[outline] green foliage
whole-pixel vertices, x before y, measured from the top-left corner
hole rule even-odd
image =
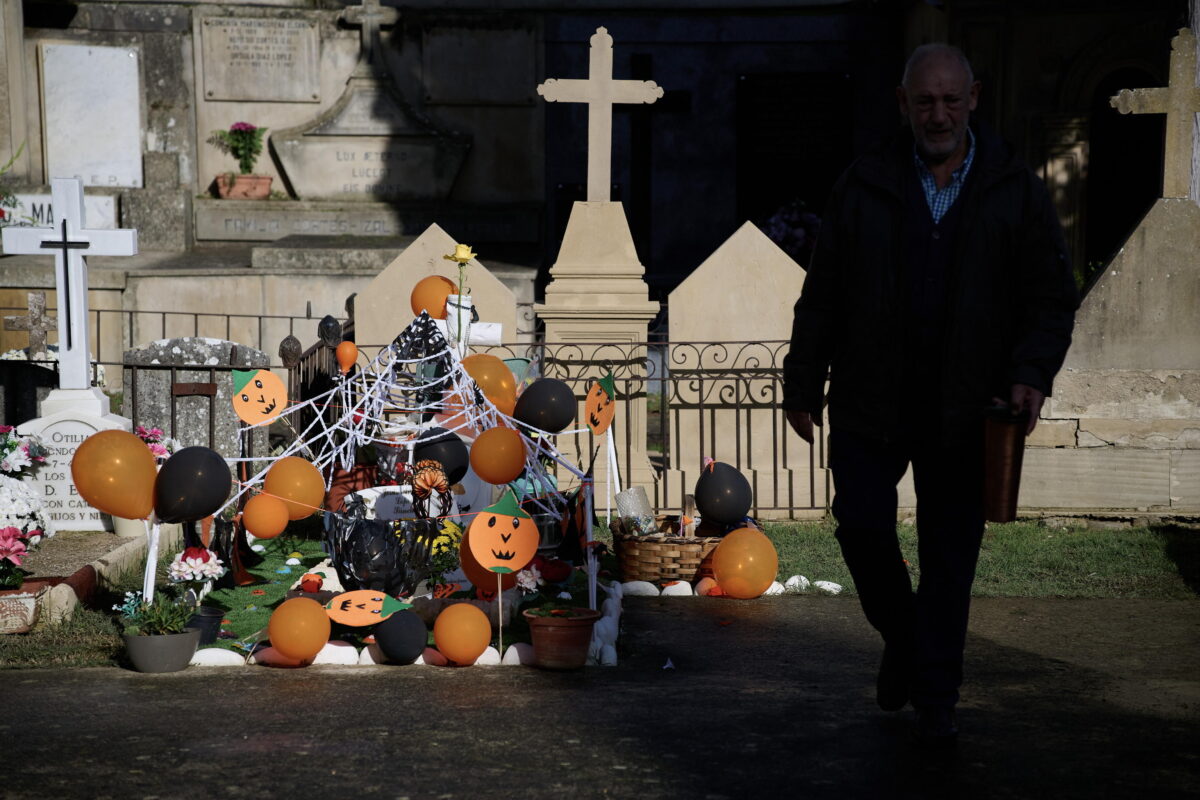
[[[194,605],[181,598],[176,598],[161,590],[155,592],[152,603],[140,602],[140,598],[136,598],[134,602],[127,603],[122,612],[121,621],[127,635],[160,635],[182,633],[195,611]]]
[[[233,124],[229,130],[214,130],[206,141],[222,152],[233,156],[238,162],[239,172],[243,174],[251,174],[258,158],[262,154],[263,136],[268,129],[256,127],[247,123],[239,122]]]
[[[58,625],[39,625],[29,633],[0,636],[0,669],[108,666],[116,664],[123,649],[116,621],[110,613],[82,608],[76,609],[70,620]]]

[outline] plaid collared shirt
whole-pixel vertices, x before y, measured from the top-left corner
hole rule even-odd
[[[960,167],[952,172],[951,181],[943,188],[939,189],[932,173],[920,157],[914,145],[913,156],[920,182],[934,222],[939,223],[958,197],[969,173],[975,153],[975,138],[972,131],[968,127],[968,151],[964,160]]]

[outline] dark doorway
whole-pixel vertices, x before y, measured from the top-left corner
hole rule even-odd
[[[849,76],[842,73],[745,74],[739,78],[737,93],[737,218],[751,220],[766,230],[768,220],[781,211],[789,227],[797,226],[801,211],[820,215],[834,182],[852,159],[854,113]],[[781,238],[768,232],[792,256],[806,265],[801,253],[793,253]],[[793,242],[811,241],[811,237],[783,235]]]
[[[1085,262],[1075,268],[1085,286],[1090,286],[1095,276],[1111,259],[1157,198],[1161,197],[1165,119],[1161,114],[1123,115],[1110,106],[1109,99],[1122,89],[1159,86],[1160,81],[1143,69],[1122,68],[1106,76],[1097,87],[1091,106],[1088,175],[1086,191],[1087,223],[1085,233]]]

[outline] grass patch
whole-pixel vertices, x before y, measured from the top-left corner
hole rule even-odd
[[[984,536],[973,591],[974,596],[1027,597],[1191,599],[1200,594],[1200,531],[1164,526],[1106,530],[1082,528],[1064,529],[1048,527],[1034,521],[990,525]],[[782,579],[798,573],[812,580],[831,580],[854,592],[853,582],[842,560],[832,521],[809,523],[767,523],[767,533],[777,547]],[[909,563],[915,585],[920,572],[916,529],[911,526],[899,526],[900,546]]]

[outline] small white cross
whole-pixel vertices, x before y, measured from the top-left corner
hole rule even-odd
[[[612,109],[614,103],[639,104],[650,104],[663,96],[664,90],[653,81],[613,80],[613,40],[604,27],[600,27],[590,39],[589,79],[548,79],[537,87],[537,92],[549,102],[580,102],[588,104],[588,158],[587,201],[609,201],[611,197]]]
[[[54,254],[56,265],[56,284],[60,333],[59,350],[59,380],[61,389],[86,389],[91,386],[89,356],[89,325],[87,299],[88,286],[86,262],[83,255],[124,256],[135,255],[137,251],[137,231],[132,229],[90,230],[84,227],[83,183],[76,178],[54,178],[52,182],[52,209],[57,225],[51,228],[9,226],[1,230],[5,254]]]

